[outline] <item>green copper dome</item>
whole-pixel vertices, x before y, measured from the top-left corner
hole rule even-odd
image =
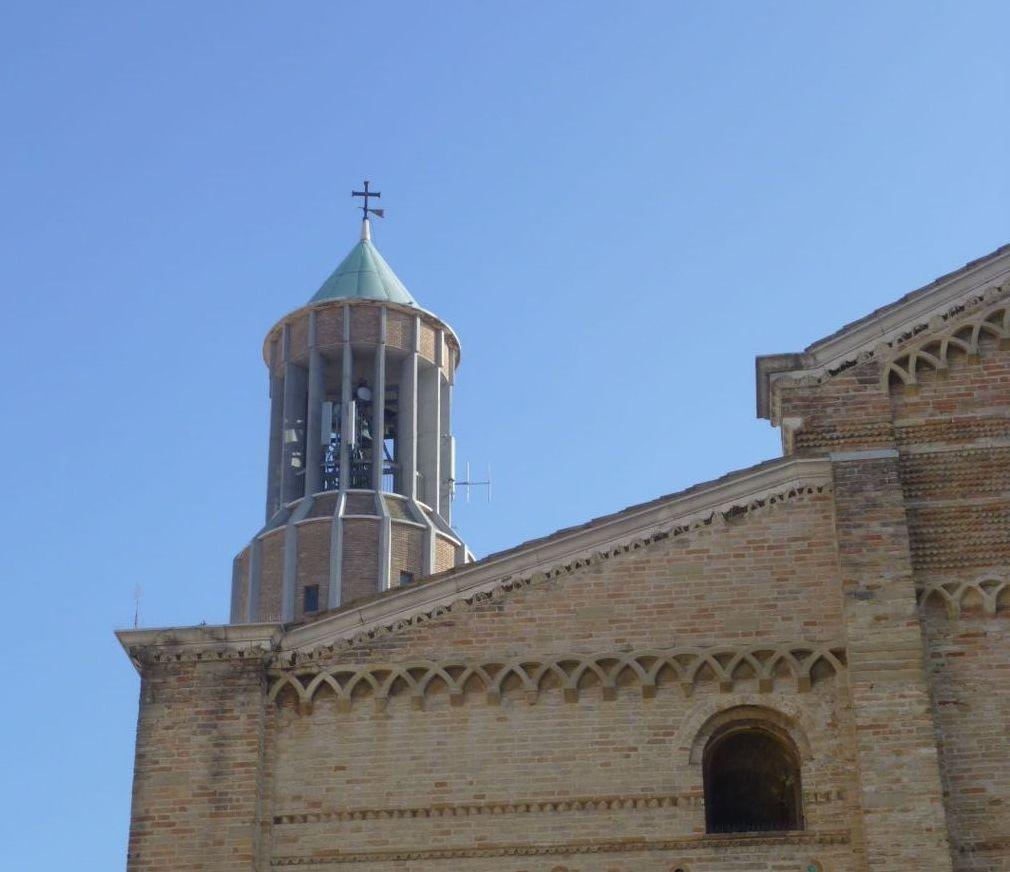
[[[417,307],[417,303],[369,239],[362,238],[311,299],[310,304],[327,300],[342,299],[371,299]]]

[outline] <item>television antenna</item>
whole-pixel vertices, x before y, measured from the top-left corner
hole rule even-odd
[[[461,486],[465,488],[465,500],[468,505],[471,501],[471,490],[475,487],[486,487],[487,501],[490,504],[492,497],[492,477],[490,463],[487,467],[487,476],[486,480],[473,480],[469,460],[465,465],[465,480],[453,482],[453,495],[455,495],[456,488]]]
[[[139,626],[140,610],[143,589],[138,583],[134,588],[133,594],[134,596],[134,613],[133,628],[138,630]]]

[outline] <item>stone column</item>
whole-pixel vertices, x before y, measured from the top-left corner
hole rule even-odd
[[[281,502],[286,504],[300,498],[304,493],[305,423],[306,401],[306,370],[291,361],[291,348],[290,325],[285,324],[283,330],[284,380],[281,482]]]
[[[382,491],[382,479],[384,448],[386,375],[385,376],[386,358],[385,336],[386,332],[386,309],[381,307],[379,342],[375,349],[373,385],[372,434],[373,441],[371,482],[373,491]]]
[[[379,342],[375,348],[372,429],[373,433],[372,470],[371,480],[373,489],[376,493],[376,502],[380,517],[377,586],[380,591],[388,589],[390,585],[391,541],[391,518],[382,494],[383,484],[386,376],[386,336],[387,310],[383,307],[380,312]]]
[[[309,348],[308,399],[306,419],[305,482],[305,495],[318,493],[322,487],[322,406],[324,395],[325,361],[317,345],[316,311],[310,311],[309,316],[308,334]]]
[[[341,429],[340,452],[339,487],[341,491],[346,491],[349,486],[351,468],[349,443],[352,427],[350,412],[352,396],[352,380],[353,358],[351,342],[350,306],[345,303],[342,310],[343,336],[341,379]]]
[[[838,550],[849,663],[849,683],[856,734],[856,750],[867,866],[875,872],[907,872],[913,870],[952,870],[944,812],[935,732],[930,708],[912,572],[907,525],[896,452],[889,449],[832,454]]]
[[[440,411],[440,374],[438,368],[425,363],[422,370],[418,375],[417,409],[418,431],[418,465],[424,490],[417,496],[420,500],[437,511],[439,503],[440,477],[440,465],[439,436],[441,416]]]
[[[439,496],[439,504],[433,508],[440,514],[447,524],[451,524],[452,488],[452,483],[455,478],[455,471],[454,442],[451,433],[451,386],[444,378],[440,378],[440,421],[439,434],[440,474],[441,484]]]
[[[405,359],[401,376],[399,396],[399,430],[398,439],[401,458],[402,493],[410,499],[417,499],[417,420],[420,319],[415,316],[414,321],[411,352]]]
[[[270,344],[269,381],[270,411],[268,457],[267,494],[265,518],[268,522],[280,506],[280,468],[282,452],[283,396],[284,389],[280,357],[280,348],[276,340]]]

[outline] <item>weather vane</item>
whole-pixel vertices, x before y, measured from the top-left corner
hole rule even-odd
[[[384,209],[371,208],[369,205],[369,198],[381,198],[381,192],[369,190],[370,181],[366,180],[363,183],[363,191],[352,191],[352,197],[359,197],[363,198],[363,205],[361,206],[363,214],[363,220],[367,222],[369,214],[371,214],[381,218],[384,217]]]

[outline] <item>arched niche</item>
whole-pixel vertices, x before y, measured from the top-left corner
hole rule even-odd
[[[800,752],[789,733],[769,718],[746,717],[727,721],[709,734],[702,756],[706,822],[706,831],[710,833],[777,832],[795,831],[803,828],[801,765]]]

